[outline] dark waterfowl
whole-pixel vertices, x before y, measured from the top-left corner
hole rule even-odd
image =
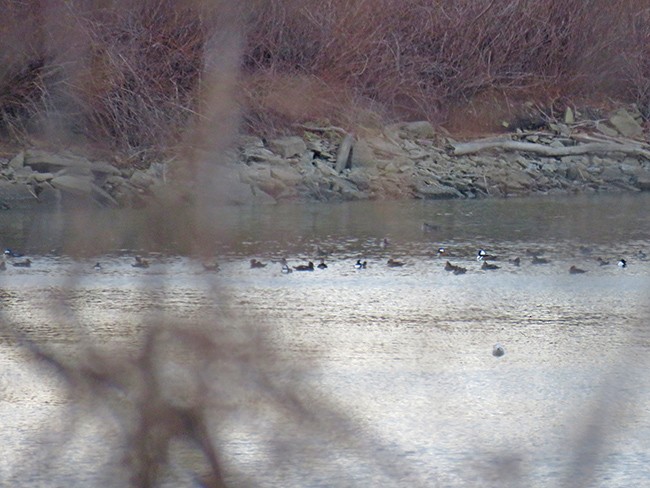
[[[452,256],[450,252],[445,248],[443,247],[439,247],[436,253],[437,257],[446,256],[446,257],[451,256]]]
[[[482,270],[495,270],[500,269],[500,266],[493,264],[486,262],[488,261],[483,261],[483,263],[481,267]]]
[[[366,269],[367,265],[367,261],[363,261],[363,262],[359,259],[358,259],[354,266],[357,269]]]
[[[449,261],[447,261],[444,268],[446,271],[451,272],[456,275],[463,274],[466,272],[466,268],[451,264]]]
[[[500,343],[497,343],[493,345],[492,355],[496,357],[501,357],[505,355],[505,349]]]
[[[16,258],[18,257],[22,257],[25,256],[21,253],[16,252],[14,251],[10,248],[6,248],[4,251],[4,255],[8,257]]]
[[[572,265],[569,270],[569,273],[572,274],[582,274],[586,273],[586,271],[582,269],[578,268],[574,265]]]
[[[29,258],[25,259],[25,260],[12,263],[13,266],[16,267],[31,267],[31,261]]]
[[[93,269],[97,270],[101,270],[102,269],[102,265],[98,262],[97,261],[93,267]]]
[[[620,259],[617,264],[618,266],[622,268],[626,268],[627,267],[627,263],[625,259]]]
[[[599,264],[601,266],[609,265],[610,263],[610,262],[605,260],[601,257],[598,257],[596,260]]]
[[[250,268],[256,269],[257,268],[263,268],[267,266],[267,264],[265,263],[263,263],[254,258],[250,260]]]
[[[517,267],[521,266],[520,265],[520,258],[518,257],[515,258],[510,260],[510,263]]]
[[[299,271],[314,271],[314,265],[312,261],[309,261],[307,265],[302,264],[302,265],[293,266],[294,270]]]
[[[326,269],[328,267],[326,263],[325,264],[324,259],[321,259],[319,264],[316,266],[320,269]]]
[[[393,260],[395,259],[390,258],[387,262],[388,267],[400,267],[404,266],[404,263],[399,261]]]
[[[545,258],[541,258],[537,256],[533,256],[531,263],[534,265],[538,265],[547,264],[551,262],[549,260]]]
[[[148,268],[149,264],[148,260],[145,259],[140,256],[135,256],[135,261],[132,265],[132,267],[141,268]]]

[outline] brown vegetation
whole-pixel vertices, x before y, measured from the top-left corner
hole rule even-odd
[[[637,103],[645,115],[650,115],[650,3],[646,0],[504,0],[447,2],[426,0],[250,0],[235,8],[228,2],[149,0],[142,2],[120,0],[108,6],[93,0],[59,3],[3,0],[4,25],[0,33],[0,128],[5,137],[13,141],[37,135],[50,139],[63,136],[103,142],[131,154],[140,151],[166,152],[184,139],[187,128],[211,110],[201,100],[214,63],[215,56],[236,55],[241,62],[232,75],[239,77],[238,97],[245,130],[261,134],[290,130],[293,123],[323,118],[342,126],[364,125],[375,120],[425,119],[455,127],[493,128],[497,118],[518,116],[524,101],[533,103],[548,115],[579,103],[599,105],[610,99]]]

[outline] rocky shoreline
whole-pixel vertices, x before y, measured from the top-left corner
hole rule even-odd
[[[241,136],[232,150],[218,164],[219,195],[226,204],[270,204],[284,202],[325,202],[382,199],[437,199],[529,196],[533,194],[565,194],[595,192],[650,191],[650,145],[646,143],[640,114],[628,109],[620,109],[605,119],[576,121],[575,113],[568,111],[562,121],[534,131],[518,130],[494,137],[462,142],[425,121],[394,124],[378,129],[365,129],[353,135],[335,127],[301,126],[299,135],[267,140],[258,137]],[[0,207],[10,209],[91,200],[101,207],[131,207],[145,205],[174,184],[175,162],[153,164],[147,170],[121,169],[105,161],[93,161],[73,154],[27,149],[0,161]],[[188,200],[192,191],[185,189]]]

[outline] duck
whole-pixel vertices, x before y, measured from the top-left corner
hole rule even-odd
[[[497,343],[493,345],[492,355],[496,357],[501,357],[505,355],[505,348],[500,343]]]
[[[404,266],[404,263],[400,261],[397,261],[391,258],[389,258],[387,262],[388,267],[400,267]]]
[[[576,267],[575,265],[572,265],[569,270],[569,273],[572,274],[583,274],[587,272],[587,271],[584,270]]]
[[[23,257],[24,255],[22,253],[16,252],[10,248],[6,248],[4,251],[4,255],[8,257],[16,258],[19,257]]]
[[[325,264],[324,259],[321,259],[319,264],[316,266],[320,269],[326,269],[328,267],[326,263]]]
[[[101,270],[102,268],[102,266],[100,262],[96,262],[94,266],[93,267],[94,270]]]
[[[622,268],[626,268],[627,267],[627,263],[625,259],[620,259],[617,263],[618,266]]]
[[[451,256],[451,255],[447,249],[443,247],[439,247],[436,253],[437,257],[446,256]]]
[[[482,270],[493,270],[500,269],[500,266],[493,264],[486,262],[488,261],[483,261],[483,263],[481,267]]]
[[[510,263],[517,267],[521,266],[520,265],[520,257],[516,257],[516,258],[510,260]]]
[[[306,265],[303,264],[292,267],[297,271],[314,271],[314,265],[312,261],[309,261],[307,265]]]
[[[148,268],[149,264],[148,260],[144,259],[140,256],[135,256],[135,261],[132,265],[132,267],[141,268]]]
[[[254,269],[259,268],[263,268],[267,266],[267,264],[265,263],[263,263],[254,258],[250,260],[250,268]]]
[[[479,249],[477,252],[477,257],[475,258],[479,261],[490,260],[495,260],[499,259],[495,256],[489,254],[483,249]]]
[[[549,260],[545,258],[541,258],[535,255],[532,258],[531,263],[534,265],[536,265],[547,264],[551,262]]]
[[[598,257],[596,260],[599,264],[601,266],[609,265],[610,263],[610,262],[605,260],[601,257]]]
[[[358,259],[354,266],[357,269],[366,269],[367,265],[367,261],[363,261],[363,262],[359,259]]]
[[[446,271],[451,272],[456,275],[463,274],[466,272],[466,268],[461,267],[456,265],[454,265],[448,261],[447,261],[444,268]]]
[[[31,267],[31,261],[29,258],[25,259],[25,260],[12,263],[14,267]]]

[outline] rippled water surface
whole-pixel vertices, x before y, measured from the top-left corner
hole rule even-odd
[[[639,251],[650,254],[650,196],[640,195],[453,202],[397,202],[226,209],[220,213],[215,245],[220,272],[208,271],[182,240],[132,237],[98,243],[99,252],[83,248],[83,258],[69,256],[70,219],[63,215],[0,213],[1,245],[26,252],[33,262],[30,268],[7,267],[0,275],[1,316],[6,328],[73,354],[83,344],[115,344],[126,349],[138,344],[154,316],[196,322],[211,317],[237,317],[256,326],[266,348],[279,358],[271,368],[286,372],[287,389],[320,401],[306,406],[317,415],[334,415],[344,435],[336,436],[277,413],[252,418],[241,405],[218,421],[218,441],[232,486],[643,486],[650,477],[650,408],[648,282],[650,263]],[[123,486],[126,481],[115,475],[119,425],[94,412],[73,432],[66,431],[58,414],[73,401],[61,394],[56,374],[35,364],[8,334],[0,347],[0,410],[4,423],[0,453],[0,483],[27,486]],[[318,260],[318,251],[327,252],[327,269],[283,274],[278,260],[285,256],[291,266]],[[96,218],[118,228],[143,217],[136,212],[103,212]],[[480,247],[497,256],[500,269],[485,272],[475,257]],[[152,264],[147,270],[131,267],[135,254],[145,255]],[[180,470],[171,476],[170,486],[193,486]],[[444,270],[446,260],[467,270],[462,276]],[[51,445],[60,443],[63,434],[65,449],[52,461]],[[494,343],[502,343],[507,353],[498,359],[491,354]],[[250,269],[251,257],[269,264],[263,269]],[[405,262],[402,268],[388,268],[388,257]],[[531,253],[544,257],[549,264],[533,265]],[[277,436],[291,455],[278,456]],[[568,274],[572,264],[586,270],[586,274]],[[367,261],[367,269],[354,269],[357,258]],[[44,457],[50,464],[24,463]],[[615,265],[620,258],[628,260],[626,269]],[[437,248],[444,247],[448,255],[437,256]],[[597,256],[611,263],[600,267]],[[521,258],[518,268],[509,260]]]

